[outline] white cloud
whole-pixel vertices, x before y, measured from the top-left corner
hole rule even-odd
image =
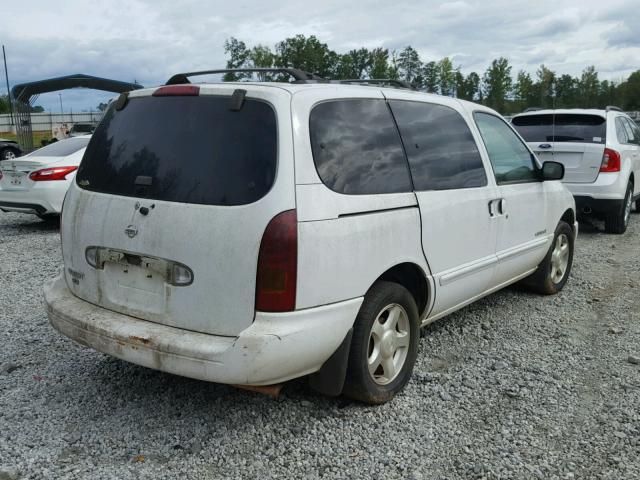
[[[450,55],[463,71],[483,72],[494,57],[505,56],[512,62],[514,75],[520,68],[534,73],[541,62],[560,73],[578,75],[585,66],[593,64],[603,78],[618,80],[637,68],[640,55],[640,37],[635,35],[640,19],[635,0],[543,0],[532,2],[523,0],[409,1],[355,0],[347,3],[336,0],[303,3],[285,0],[276,3],[253,0],[222,1],[190,0],[178,2],[167,0],[117,0],[106,2],[75,0],[52,2],[48,0],[25,0],[3,4],[3,17],[12,21],[3,23],[2,43],[6,44],[12,84],[73,73],[83,73],[130,81],[135,79],[146,85],[160,84],[175,72],[225,66],[223,44],[226,37],[235,36],[250,45],[263,44],[273,47],[275,42],[298,33],[317,36],[339,53],[353,48],[382,46],[393,50],[412,45],[426,62]],[[74,110],[95,106],[105,95],[81,91],[62,93]],[[40,104],[55,111],[60,109],[57,95],[42,95]]]

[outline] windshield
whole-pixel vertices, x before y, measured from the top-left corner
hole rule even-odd
[[[230,96],[168,96],[132,98],[121,112],[110,107],[95,132],[82,160],[76,179],[79,186],[89,190],[120,195],[178,202],[215,205],[239,205],[251,203],[266,195],[274,182],[277,160],[277,129],[275,113],[271,106],[262,101],[247,99],[239,112],[229,109]]]
[[[72,138],[66,139],[52,143],[29,154],[29,156],[33,156],[62,157],[70,155],[87,146],[91,137],[78,137],[76,138]]]

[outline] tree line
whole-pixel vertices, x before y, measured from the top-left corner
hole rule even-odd
[[[278,42],[272,50],[269,46],[259,45],[249,48],[246,43],[233,37],[225,40],[224,49],[227,59],[227,68],[296,68],[330,79],[372,79],[379,78],[400,79],[411,83],[420,90],[482,103],[506,115],[520,112],[529,107],[552,108],[603,108],[608,105],[616,105],[626,110],[640,110],[640,70],[635,71],[626,80],[619,82],[600,80],[594,66],[586,66],[579,77],[555,72],[542,64],[534,74],[521,70],[515,73],[507,58],[494,59],[484,72],[463,73],[460,66],[455,66],[450,58],[446,57],[436,61],[423,61],[417,51],[410,45],[398,51],[381,48],[361,48],[338,54],[314,36],[297,35]],[[259,74],[260,80],[282,80],[282,75]],[[225,80],[241,80],[246,75],[226,74]]]

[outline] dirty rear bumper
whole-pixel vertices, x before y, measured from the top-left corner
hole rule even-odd
[[[248,385],[266,385],[278,383],[317,371],[339,346],[352,326],[363,299],[362,297],[325,306],[280,314],[257,312],[254,323],[236,337],[225,337],[189,331],[138,319],[102,308],[75,297],[68,288],[63,277],[59,276],[45,284],[44,293],[49,320],[55,329],[81,344],[115,357],[150,368],[197,379],[222,383]]]

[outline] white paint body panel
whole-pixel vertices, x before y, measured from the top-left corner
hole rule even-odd
[[[255,204],[233,207],[190,205],[115,196],[85,191],[74,185],[69,191],[64,213],[62,234],[65,268],[64,277],[46,285],[45,296],[52,324],[66,335],[105,353],[153,368],[204,380],[252,385],[272,384],[317,371],[338,347],[353,324],[367,290],[387,270],[400,264],[414,264],[425,275],[428,300],[420,320],[426,324],[529,274],[543,258],[556,225],[566,210],[575,208],[572,197],[559,181],[498,187],[472,115],[474,110],[492,111],[474,104],[427,94],[363,86],[258,84],[242,83],[248,95],[268,100],[276,110],[279,128],[279,156],[277,178],[271,191]],[[343,195],[330,190],[319,179],[312,156],[309,133],[309,113],[316,103],[334,99],[387,97],[439,103],[455,108],[468,123],[481,152],[488,179],[487,187],[446,191],[413,192],[378,195]],[[254,311],[255,279],[260,240],[267,223],[278,213],[295,207],[298,218],[298,262],[296,311],[282,314],[268,314]],[[195,281],[191,287],[173,287],[158,283],[139,293],[120,282],[110,283],[109,273],[89,267],[83,254],[89,245],[106,246],[178,261],[193,269]],[[489,202],[505,197],[509,218],[489,216]],[[238,83],[202,87],[208,94],[230,94]],[[156,204],[147,218],[135,213],[135,202]],[[123,230],[135,220],[139,235],[129,239]],[[70,270],[83,275],[80,283],[74,283]],[[131,98],[150,92],[134,91]]]

